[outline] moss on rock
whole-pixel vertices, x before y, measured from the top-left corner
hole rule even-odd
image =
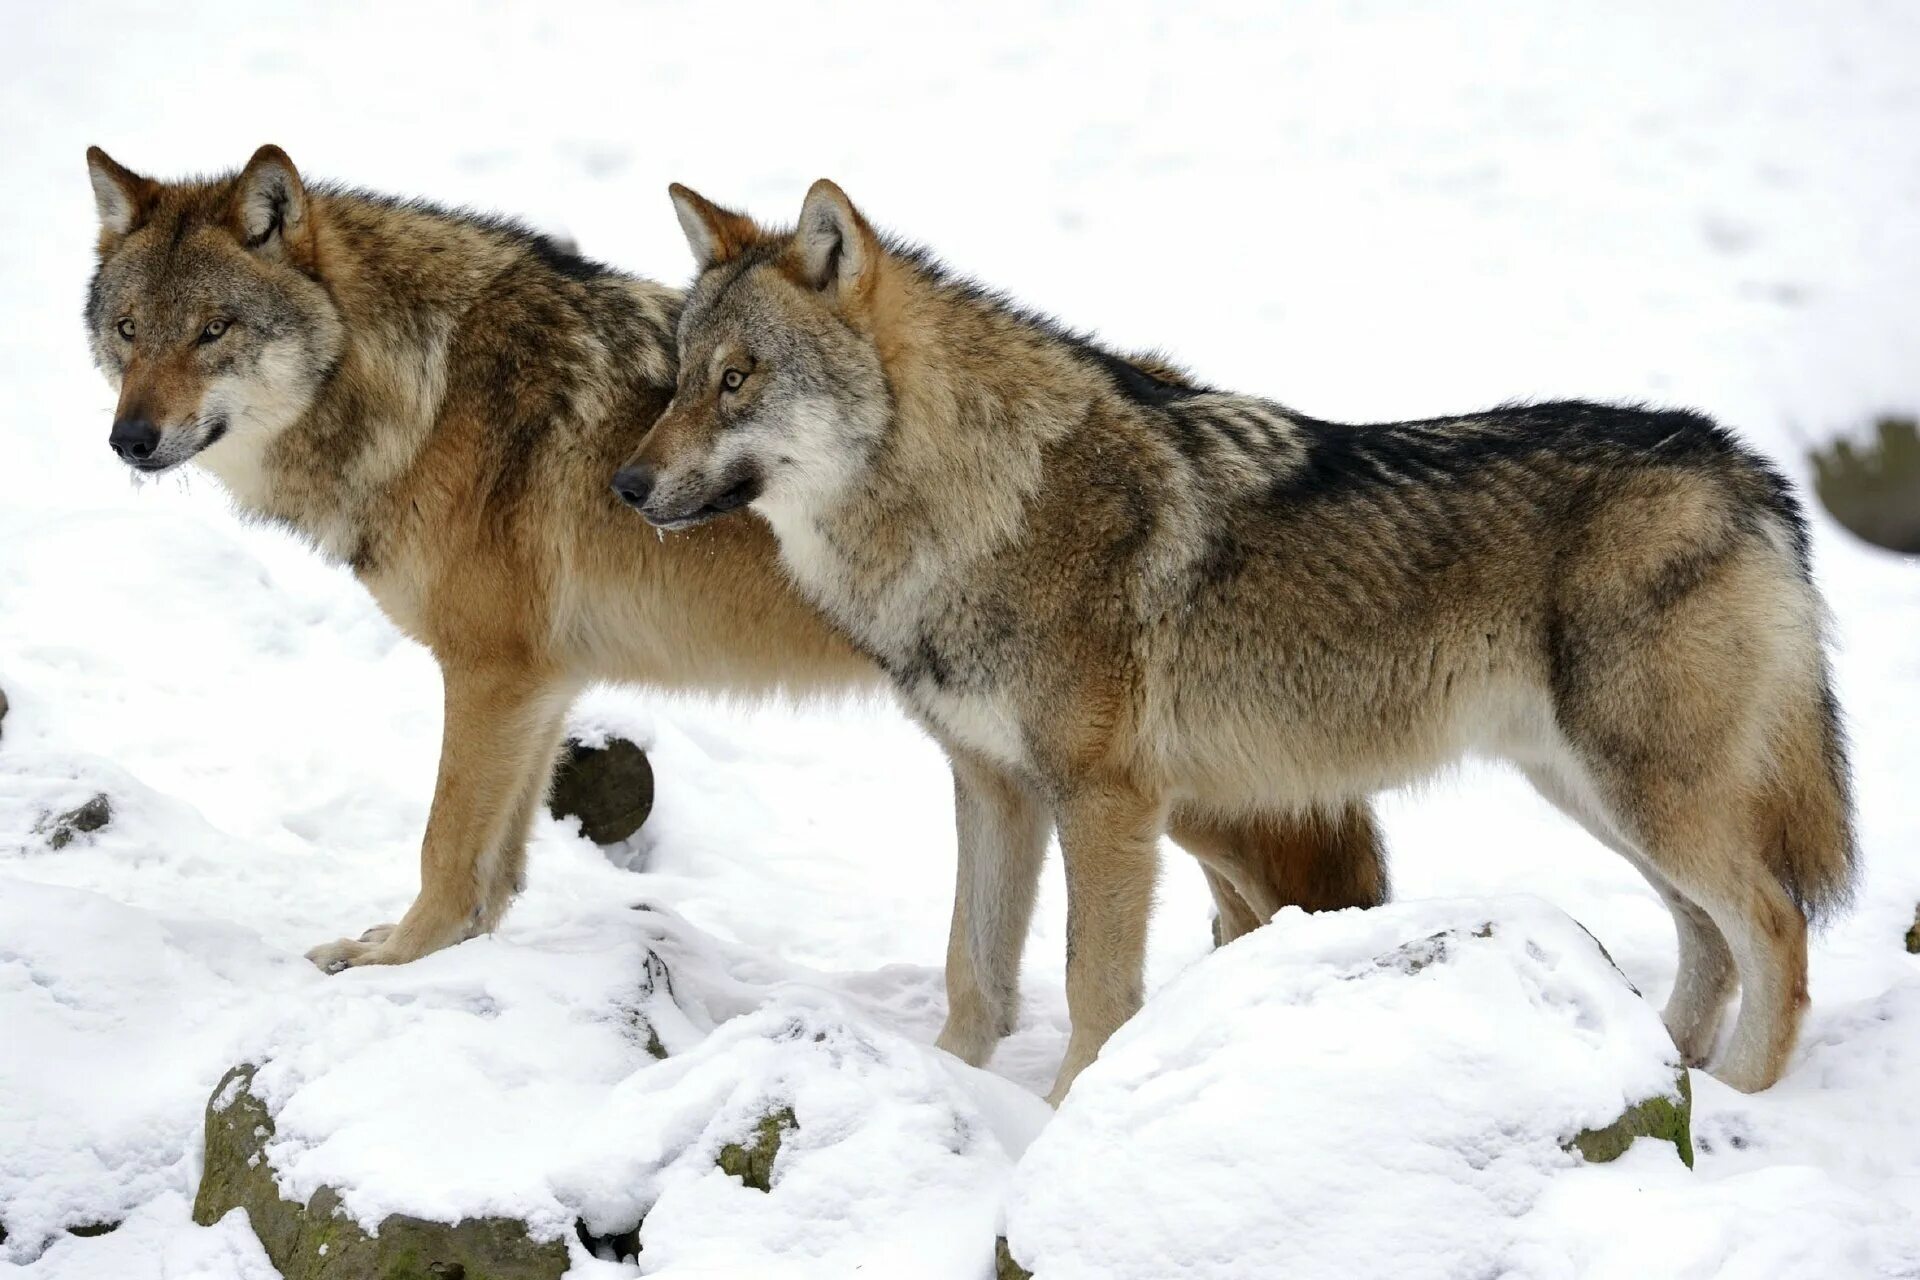
[[[1867,542],[1898,552],[1920,555],[1920,425],[1913,417],[1887,416],[1876,422],[1874,441],[1858,446],[1845,438],[1814,452],[1815,492],[1823,504],[1844,527]]]
[[[1689,1075],[1683,1069],[1677,1076],[1675,1094],[1645,1100],[1630,1107],[1618,1120],[1604,1127],[1582,1131],[1570,1143],[1589,1162],[1600,1163],[1611,1162],[1626,1152],[1636,1138],[1645,1137],[1672,1142],[1684,1163],[1691,1168],[1695,1162],[1690,1128],[1691,1094]]]
[[[1012,1256],[1006,1237],[999,1237],[996,1241],[996,1260],[995,1280],[1033,1280],[1032,1273],[1020,1265]]]
[[[774,1163],[785,1134],[797,1128],[797,1120],[792,1108],[786,1107],[761,1117],[747,1143],[727,1143],[719,1152],[717,1162],[724,1173],[741,1178],[744,1185],[765,1192],[770,1191]]]
[[[272,1117],[250,1086],[257,1067],[249,1064],[231,1069],[216,1088],[206,1112],[205,1167],[194,1205],[194,1221],[209,1226],[237,1206],[246,1210],[253,1231],[285,1280],[558,1280],[568,1270],[568,1251],[562,1241],[535,1242],[523,1222],[500,1218],[466,1219],[450,1225],[396,1214],[382,1220],[376,1234],[368,1234],[340,1211],[340,1198],[333,1188],[320,1188],[305,1205],[281,1197],[265,1152],[275,1132]]]

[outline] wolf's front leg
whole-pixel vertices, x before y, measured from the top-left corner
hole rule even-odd
[[[1139,1009],[1142,999],[1146,934],[1158,865],[1158,846],[1167,813],[1165,802],[1128,785],[1093,783],[1078,790],[1059,810],[1058,821],[1067,881],[1068,905],[1066,985],[1071,1028],[1067,1051],[1048,1102],[1057,1108],[1080,1071],[1092,1062],[1109,1036]]]
[[[503,841],[523,839],[530,819],[528,797],[543,788],[553,761],[553,737],[573,690],[518,666],[443,666],[445,713],[439,774],[421,854],[421,890],[414,903],[396,925],[371,930],[359,940],[345,939],[312,949],[307,958],[329,972],[363,964],[404,964],[490,927],[504,908],[495,880],[504,871],[517,877],[517,865],[503,866]]]
[[[526,854],[534,823],[546,805],[563,736],[566,711],[578,689],[569,689],[559,707],[551,712],[535,740],[537,750],[535,767],[531,770],[495,853],[481,867],[481,910],[473,932],[475,936],[493,932],[525,884]]]
[[[1017,1014],[1019,961],[1031,917],[1049,826],[1046,810],[1022,783],[976,755],[950,750],[954,779],[958,871],[945,974],[949,1012],[937,1045],[973,1065],[982,1065],[1013,1026]]]

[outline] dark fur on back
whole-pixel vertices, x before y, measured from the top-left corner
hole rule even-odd
[[[1525,464],[1546,457],[1594,462],[1627,456],[1656,465],[1712,470],[1729,464],[1750,477],[1753,502],[1787,529],[1803,575],[1810,579],[1810,542],[1805,514],[1786,477],[1724,427],[1694,410],[1575,400],[1510,403],[1476,413],[1390,423],[1357,425],[1317,419],[1262,401],[1305,439],[1305,458],[1275,478],[1271,499],[1288,503],[1365,494],[1369,487],[1409,483],[1456,484],[1479,467],[1498,462]],[[1242,454],[1279,445],[1271,420],[1243,411],[1249,397],[1227,396],[1171,367],[1163,358],[1124,355],[997,290],[956,274],[922,246],[884,236],[886,249],[939,289],[995,311],[1107,375],[1120,395],[1161,413],[1170,436],[1188,457],[1201,464],[1221,439]],[[777,256],[779,245],[770,243],[741,265],[741,271]]]

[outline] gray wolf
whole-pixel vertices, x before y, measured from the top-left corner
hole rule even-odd
[[[949,961],[952,1012],[941,1043],[978,1063],[1006,1022],[1004,974],[1017,964],[1022,903],[1046,825],[1058,825],[1069,883],[1068,990],[1072,1032],[1054,1101],[1137,1004],[1158,837],[1172,808],[1229,816],[1334,809],[1477,752],[1513,761],[1549,800],[1640,869],[1673,912],[1680,973],[1664,1019],[1689,1062],[1711,1055],[1737,979],[1745,998],[1716,1074],[1744,1091],[1769,1087],[1785,1068],[1806,999],[1807,919],[1845,900],[1854,866],[1848,778],[1801,511],[1785,480],[1726,431],[1694,413],[1559,402],[1375,427],[1319,421],[1267,400],[1164,377],[947,273],[922,252],[883,238],[830,181],[809,192],[794,231],[768,230],[681,187],[672,193],[700,271],[680,316],[678,389],[615,485],[658,528],[706,527],[721,512],[750,507],[775,532],[783,561],[806,595],[889,675],[901,700],[950,754],[959,811],[968,953]]]
[[[85,305],[94,358],[120,397],[108,441],[132,469],[156,474],[189,464],[217,477],[244,513],[294,530],[353,573],[401,630],[433,651],[445,682],[443,753],[421,851],[420,894],[399,922],[313,949],[322,968],[404,963],[495,927],[522,883],[527,836],[548,785],[568,705],[593,680],[748,696],[879,688],[880,674],[790,588],[765,528],[743,521],[659,539],[620,507],[605,482],[671,398],[680,291],[611,270],[509,221],[304,180],[284,151],[266,146],[237,174],[166,183],[131,172],[96,148],[87,157],[100,217],[97,264]],[[1219,901],[1222,936],[1244,933],[1287,903],[1327,909],[1378,902],[1387,889],[1371,813],[1357,805],[1314,821],[1276,812],[1223,820],[1208,810],[1176,813],[1173,834],[1202,860]]]

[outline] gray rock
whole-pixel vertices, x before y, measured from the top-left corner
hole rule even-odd
[[[557,765],[548,805],[555,818],[577,817],[587,838],[600,845],[618,844],[636,833],[649,815],[654,799],[653,773],[645,753],[635,744],[622,738],[610,738],[602,748],[569,739]]]
[[[206,1114],[205,1167],[192,1214],[197,1224],[212,1225],[235,1207],[243,1208],[270,1260],[286,1280],[560,1280],[568,1268],[568,1251],[563,1241],[534,1242],[523,1223],[505,1218],[466,1219],[450,1225],[397,1214],[384,1218],[371,1236],[340,1211],[340,1198],[332,1188],[322,1188],[304,1205],[281,1198],[264,1150],[274,1135],[274,1122],[264,1103],[250,1091],[255,1065],[234,1067],[215,1089]]]
[[[1877,421],[1874,441],[1860,447],[1845,438],[1813,452],[1816,495],[1841,524],[1861,539],[1896,552],[1920,555],[1920,423],[1911,417],[1889,416]]]
[[[1920,954],[1920,908],[1916,908],[1915,923],[1908,931],[1905,937],[1905,944],[1907,952],[1914,954]]]
[[[45,825],[48,844],[54,850],[65,849],[79,834],[90,834],[106,827],[112,819],[112,809],[109,797],[104,793],[98,793],[81,805],[57,816]]]
[[[9,709],[10,705],[4,689],[0,689],[0,738],[4,738],[4,721]]]

